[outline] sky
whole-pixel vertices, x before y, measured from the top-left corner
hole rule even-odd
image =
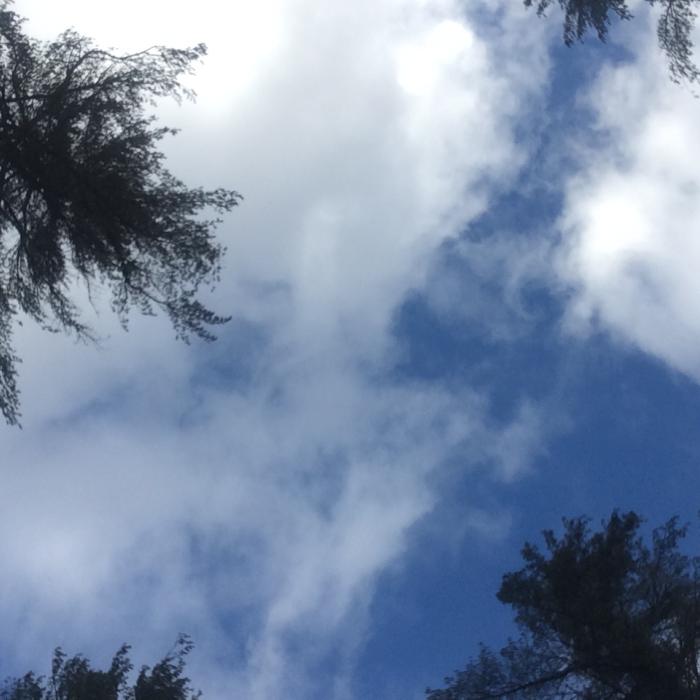
[[[700,488],[700,229],[700,103],[689,86],[672,84],[656,42],[654,13],[634,2],[635,20],[613,26],[608,44],[561,45],[561,16],[553,9],[545,20],[512,0],[358,0],[350,4],[306,0],[110,2],[15,0],[29,34],[48,40],[69,27],[119,51],[207,43],[210,52],[187,83],[199,94],[196,103],[158,103],[159,120],[182,131],[163,143],[171,171],[193,186],[234,188],[246,198],[217,229],[227,252],[220,285],[200,296],[208,306],[232,318],[214,343],[177,343],[167,319],[132,316],[128,334],[110,313],[106,291],[83,313],[100,338],[94,346],[26,324],[16,328],[24,427],[1,426],[0,547],[0,675],[47,670],[54,646],[87,654],[99,666],[126,640],[137,666],[163,657],[180,631],[196,642],[187,671],[206,699],[417,700],[476,652],[480,640],[498,647],[513,630],[510,616],[494,597],[503,573],[519,567],[521,545],[568,516],[589,515],[596,524],[614,509],[636,510],[652,524],[696,518]]]

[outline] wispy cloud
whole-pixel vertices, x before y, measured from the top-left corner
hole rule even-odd
[[[204,691],[240,690],[249,698],[313,697],[315,682],[340,699],[350,692],[346,674],[366,628],[372,588],[379,573],[406,549],[409,530],[433,507],[437,496],[429,476],[450,460],[465,470],[486,465],[498,479],[514,479],[535,452],[541,424],[535,407],[527,406],[506,426],[489,423],[482,398],[466,386],[439,388],[393,378],[392,314],[410,290],[426,283],[432,251],[485,209],[492,192],[512,180],[527,151],[514,135],[546,78],[546,55],[537,24],[506,4],[476,4],[467,16],[459,2],[362,2],[335,6],[309,0],[266,4],[250,18],[247,3],[190,5],[149,3],[141,17],[139,3],[122,3],[100,16],[84,2],[65,2],[54,13],[29,0],[16,3],[39,33],[51,33],[69,22],[107,44],[210,42],[211,54],[199,80],[200,104],[177,111],[162,107],[165,121],[186,129],[168,148],[173,170],[195,183],[231,185],[247,198],[220,231],[229,248],[226,273],[212,303],[236,319],[214,348],[174,346],[164,321],[136,319],[131,333],[123,336],[107,314],[94,319],[105,340],[99,351],[25,327],[19,331],[26,430],[4,433],[1,527],[14,535],[0,542],[0,557],[12,575],[4,580],[0,616],[6,629],[16,630],[1,651],[13,663],[32,664],[36,650],[57,644],[102,652],[127,639],[154,655],[181,628],[190,631],[198,641]],[[476,510],[470,526],[475,531],[499,530],[501,523]],[[334,678],[313,676],[320,662],[338,657]]]

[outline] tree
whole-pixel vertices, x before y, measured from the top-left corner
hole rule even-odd
[[[129,675],[133,668],[129,655],[129,645],[123,645],[114,656],[110,667],[107,671],[94,670],[85,656],[77,655],[69,659],[60,648],[55,649],[50,677],[46,679],[31,672],[21,678],[6,680],[4,688],[0,692],[0,700],[197,700],[202,694],[191,691],[189,678],[184,675],[185,659],[194,646],[186,635],[181,635],[174,646],[173,650],[151,668],[144,666],[140,671],[133,686],[129,686]]]
[[[623,514],[613,513],[600,532],[591,533],[587,519],[564,519],[564,534],[559,538],[551,531],[544,531],[546,554],[528,542],[521,551],[525,564],[521,570],[505,574],[498,595],[500,601],[513,607],[520,635],[497,653],[482,645],[479,656],[468,663],[465,669],[445,679],[446,688],[426,691],[428,700],[484,700],[488,698],[587,700],[691,700],[700,698],[700,558],[690,558],[679,551],[679,544],[688,531],[675,518],[653,532],[650,546],[639,533],[642,520],[633,512]]]
[[[691,82],[700,80],[700,73],[693,60],[693,45],[691,36],[696,16],[695,8],[697,0],[645,0],[651,6],[658,4],[662,6],[662,12],[657,25],[657,37],[660,46],[667,56],[672,81],[679,82],[686,80]],[[601,41],[606,41],[613,16],[626,21],[633,17],[625,0],[556,0],[564,13],[564,40],[567,46],[571,46],[577,41],[582,41],[589,30],[594,30]],[[526,7],[536,5],[538,15],[542,17],[555,0],[523,0]]]
[[[111,290],[112,306],[125,326],[131,307],[149,315],[160,309],[168,315],[179,338],[214,339],[209,327],[226,322],[195,299],[199,286],[217,281],[224,249],[213,236],[219,217],[239,203],[240,194],[226,189],[205,190],[186,186],[166,169],[158,142],[177,130],[157,125],[147,111],[157,98],[169,96],[178,100],[194,97],[179,81],[207,51],[202,44],[190,49],[155,47],[129,55],[117,55],[98,48],[88,39],[69,29],[52,42],[40,42],[25,35],[21,18],[9,9],[10,0],[0,0],[0,409],[8,423],[18,423],[19,411],[15,353],[12,346],[12,321],[23,314],[39,322],[45,329],[72,332],[80,339],[92,339],[91,329],[80,320],[79,307],[72,294],[76,280],[83,280],[90,296],[95,284],[104,284]]]

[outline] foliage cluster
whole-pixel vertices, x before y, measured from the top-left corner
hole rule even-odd
[[[697,0],[645,0],[651,6],[660,5],[661,11],[657,26],[657,36],[659,45],[667,56],[671,78],[674,82],[689,81],[699,81],[700,72],[694,62],[692,34],[695,24]],[[600,40],[605,41],[614,17],[624,20],[632,19],[633,15],[630,11],[626,0],[523,0],[526,7],[536,6],[537,14],[541,16],[556,2],[564,13],[563,33],[565,42],[569,47],[577,41],[582,41],[589,30],[594,31]]]
[[[520,637],[509,641],[499,654],[484,646],[477,657],[454,676],[445,679],[447,688],[427,691],[428,700],[482,700],[500,698],[551,700],[697,700],[700,696],[700,558],[684,555],[678,546],[688,530],[674,519],[654,531],[649,545],[639,533],[641,518],[633,512],[622,514],[614,512],[600,532],[591,533],[587,519],[564,519],[564,534],[558,538],[551,530],[544,533],[546,553],[528,542],[523,549],[524,568],[505,575],[497,598],[514,609]]]
[[[74,31],[66,31],[51,43],[34,40],[23,32],[23,20],[4,2],[0,7],[0,409],[9,423],[17,423],[19,414],[15,353],[11,342],[13,319],[26,315],[50,330],[67,330],[82,338],[91,338],[90,329],[82,321],[74,297],[76,281],[82,280],[89,293],[97,282],[111,288],[112,306],[125,325],[131,307],[149,315],[160,309],[168,314],[180,339],[194,335],[211,340],[209,327],[226,321],[202,305],[195,296],[201,284],[213,284],[217,279],[224,250],[213,235],[220,215],[236,206],[241,196],[232,190],[191,188],[173,176],[165,166],[159,142],[176,130],[155,125],[155,117],[146,113],[156,99],[169,96],[179,100],[193,95],[179,81],[206,52],[203,44],[190,49],[155,47],[130,55],[115,55],[99,48]]]
[[[138,674],[134,685],[129,685],[129,676],[133,668],[129,655],[129,645],[123,645],[113,657],[110,668],[105,671],[92,669],[88,659],[80,655],[68,658],[60,648],[55,651],[52,664],[51,675],[47,678],[30,672],[21,678],[9,679],[0,693],[0,700],[196,700],[202,696],[190,689],[190,679],[184,675],[185,659],[194,646],[186,635],[181,635],[174,646],[173,650],[151,668],[143,667]]]

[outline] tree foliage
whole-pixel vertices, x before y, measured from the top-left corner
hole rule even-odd
[[[639,534],[641,519],[633,512],[622,514],[614,513],[599,532],[591,533],[587,519],[564,519],[564,534],[559,538],[551,531],[544,532],[546,552],[527,542],[522,551],[525,567],[504,576],[497,598],[514,609],[520,637],[509,641],[499,654],[482,646],[478,657],[469,662],[465,669],[445,679],[446,688],[427,691],[428,700],[482,700],[500,698],[551,700],[688,700],[700,698],[700,558],[687,557],[678,548],[687,530],[674,519],[654,531],[649,545]]]
[[[189,188],[166,169],[159,141],[176,130],[156,125],[148,110],[159,97],[193,97],[179,81],[205,53],[204,44],[188,49],[154,47],[131,55],[117,55],[96,47],[90,40],[69,29],[52,42],[35,41],[23,32],[23,20],[4,2],[0,2],[0,409],[9,423],[17,423],[19,412],[15,356],[11,338],[13,318],[28,315],[47,329],[73,332],[80,338],[91,338],[90,329],[82,321],[73,293],[76,280],[84,281],[89,294],[95,283],[111,289],[112,305],[124,325],[131,307],[149,315],[160,309],[169,315],[178,337],[187,339],[193,335],[212,340],[210,326],[226,322],[195,299],[199,286],[216,282],[224,249],[213,237],[219,215],[234,208],[241,197],[233,190]]]
[[[60,648],[56,649],[52,662],[51,675],[47,678],[30,672],[21,678],[8,679],[0,693],[0,700],[196,700],[202,696],[190,688],[190,679],[184,675],[186,657],[194,647],[187,635],[180,635],[172,651],[151,668],[144,666],[138,674],[134,685],[129,685],[129,677],[133,667],[129,657],[129,645],[123,645],[113,657],[110,668],[105,671],[92,669],[88,659],[81,655],[68,658]]]
[[[689,81],[699,81],[700,73],[693,60],[693,45],[691,35],[695,24],[697,0],[645,0],[651,6],[660,5],[662,9],[657,28],[658,43],[668,58],[671,77],[674,82]],[[625,0],[556,0],[564,14],[564,41],[569,47],[577,41],[582,41],[589,30],[595,31],[600,40],[605,41],[613,18],[628,20],[633,17]],[[526,7],[536,6],[538,15],[542,17],[555,0],[524,0]]]

